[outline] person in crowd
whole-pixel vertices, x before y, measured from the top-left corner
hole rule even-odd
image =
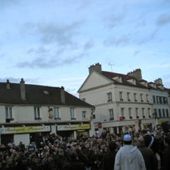
[[[170,168],[170,133],[165,137],[165,141],[167,146],[166,145],[165,149],[163,153],[162,164],[162,170],[169,170]]]
[[[132,136],[129,134],[125,134],[123,137],[123,144],[124,144],[118,151],[116,155],[114,167],[114,170],[146,170],[145,163],[143,157],[141,153],[137,147],[132,145]]]
[[[115,142],[116,141],[113,141],[109,143],[109,146],[107,152],[104,154],[103,159],[103,170],[113,170],[114,169],[114,165],[116,153],[116,150],[118,146],[117,145]]]
[[[141,152],[145,162],[146,168],[146,170],[157,170],[157,163],[155,155],[153,151],[149,148],[145,146],[144,140],[143,136],[140,136],[138,139],[138,147]]]
[[[155,157],[156,157],[155,162],[157,169],[157,170],[161,170],[161,158],[160,154],[161,156],[160,149],[160,145],[159,140],[152,135],[151,134],[147,134],[143,136],[144,138],[144,142],[146,147],[151,149],[154,153]]]

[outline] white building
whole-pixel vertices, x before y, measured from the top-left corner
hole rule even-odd
[[[164,108],[165,115],[163,112],[161,117],[156,117],[162,120],[167,120],[170,116],[169,111],[169,107],[168,102],[158,104],[153,102],[153,96],[161,96],[163,101],[163,99],[167,101],[168,97],[168,91],[164,88],[162,83],[161,87],[156,83],[149,83],[145,80],[142,79],[141,69],[138,69],[125,75],[124,74],[102,71],[101,65],[98,63],[89,67],[89,74],[88,76],[78,91],[80,99],[89,103],[95,106],[95,117],[94,121],[95,127],[99,130],[105,128],[111,131],[118,133],[123,130],[124,131],[128,129],[134,128],[137,130],[140,128],[155,126],[155,109],[161,109],[162,113]]]
[[[21,141],[26,144],[30,144],[30,141],[35,140],[37,134],[45,135],[51,133],[57,133],[62,136],[71,137],[76,138],[80,133],[89,134],[91,129],[91,117],[94,107],[81,100],[65,91],[63,87],[60,88],[56,87],[50,87],[46,86],[34,85],[25,84],[22,78],[20,84],[12,83],[8,81],[4,83],[0,83],[0,142],[3,143],[13,142],[13,143],[17,144]]]

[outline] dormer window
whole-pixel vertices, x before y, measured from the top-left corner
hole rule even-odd
[[[139,82],[142,86],[147,87],[148,87],[147,81],[143,80],[142,80]]]
[[[132,78],[131,78],[126,81],[129,82],[131,84],[136,85],[136,80]]]
[[[111,78],[117,82],[122,83],[122,77],[118,76]]]

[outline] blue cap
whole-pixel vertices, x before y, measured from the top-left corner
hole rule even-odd
[[[123,141],[128,142],[132,141],[132,136],[129,134],[125,134],[123,137]]]

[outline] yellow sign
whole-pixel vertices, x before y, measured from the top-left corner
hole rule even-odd
[[[81,130],[90,129],[90,124],[71,124],[69,125],[58,125],[57,128],[58,131],[66,131],[77,130]]]
[[[50,131],[50,127],[48,126],[24,126],[20,127],[10,127],[2,128],[2,134],[6,134],[19,133],[24,133],[39,132],[46,132]]]

